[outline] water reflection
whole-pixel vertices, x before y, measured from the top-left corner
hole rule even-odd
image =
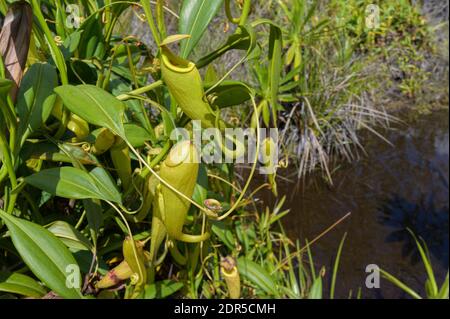
[[[449,215],[448,192],[449,152],[448,110],[421,117],[417,120],[388,132],[387,137],[394,144],[394,148],[373,137],[368,137],[366,142],[368,156],[357,163],[340,168],[334,176],[335,185],[330,187],[319,179],[309,179],[291,198],[290,206],[292,210],[285,222],[288,232],[292,238],[311,239],[348,212],[352,212],[351,217],[315,245],[314,251],[317,265],[324,265],[331,269],[338,244],[344,232],[349,232],[339,274],[337,291],[342,298],[350,291],[364,285],[366,275],[365,270],[366,265],[374,263],[394,274],[418,291],[423,291],[422,285],[425,274],[422,263],[418,263],[415,243],[405,228],[410,228],[427,242],[439,280],[444,280],[449,263],[449,244],[448,223]],[[382,282],[382,287],[378,290],[370,290],[363,287],[363,296],[369,298],[397,298],[406,296],[386,282]],[[282,193],[292,195],[295,187],[291,184],[279,185]]]
[[[424,198],[417,203],[413,203],[406,200],[397,195],[395,195],[383,205],[379,219],[382,224],[393,229],[386,239],[387,243],[398,242],[403,244],[402,254],[403,258],[410,257],[413,264],[422,262],[414,239],[406,229],[410,229],[415,235],[423,239],[427,245],[430,253],[434,255],[444,268],[448,268],[449,252],[449,243],[448,239],[449,221],[448,207],[440,209],[436,209],[433,200],[433,194],[429,194],[428,198]]]

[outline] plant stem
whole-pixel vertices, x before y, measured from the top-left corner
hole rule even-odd
[[[246,23],[250,12],[251,6],[251,0],[245,0],[242,11],[241,16],[238,18],[234,18],[233,15],[232,17],[230,0],[225,0],[225,9],[227,17],[229,21],[240,26],[244,26]]]
[[[250,13],[251,5],[251,0],[245,0],[243,10],[241,16],[239,20],[239,24],[240,26],[244,26],[246,24],[248,17]]]
[[[155,89],[163,85],[162,79],[157,81],[149,85],[136,89],[124,94],[122,94],[116,97],[118,99],[122,101],[125,101],[132,98],[136,95],[139,95]]]

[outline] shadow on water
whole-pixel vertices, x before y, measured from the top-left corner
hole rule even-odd
[[[312,239],[347,213],[352,212],[351,216],[315,244],[312,249],[317,266],[325,265],[330,271],[340,240],[346,231],[348,234],[339,270],[336,295],[344,299],[352,289],[354,293],[360,286],[364,298],[402,298],[407,296],[382,278],[380,289],[369,289],[365,287],[366,265],[375,264],[393,274],[417,291],[423,293],[423,285],[426,275],[413,239],[407,231],[407,227],[425,240],[429,248],[438,281],[442,282],[446,275],[449,263],[449,208],[448,197],[449,151],[448,110],[442,110],[399,126],[384,134],[393,145],[391,146],[371,135],[366,138],[366,150],[369,156],[362,158],[359,162],[339,168],[334,175],[334,186],[330,186],[319,178],[310,178],[300,186],[287,183],[279,185],[281,194],[287,194],[289,201],[285,206],[291,208],[291,212],[285,219],[286,230],[292,239]],[[266,203],[270,202],[269,195],[264,195]]]
[[[448,208],[436,209],[432,201],[433,195],[426,202],[413,203],[395,195],[385,203],[381,210],[380,223],[393,229],[386,239],[387,243],[401,242],[403,246],[402,249],[402,258],[410,257],[413,264],[421,263],[421,258],[414,239],[406,229],[410,229],[415,235],[423,239],[432,255],[436,256],[438,261],[444,268],[448,268],[449,250],[448,232],[449,222]]]

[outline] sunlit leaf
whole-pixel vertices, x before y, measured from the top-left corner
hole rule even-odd
[[[25,220],[14,217],[0,210],[0,216],[5,222],[7,226],[14,245],[25,263],[34,274],[56,293],[62,297],[70,299],[82,297],[80,290],[81,282],[81,276],[77,268],[77,264],[74,258],[63,243],[50,232],[41,226]],[[73,288],[66,284],[67,277],[70,273],[73,277]]]
[[[10,273],[0,272],[0,291],[5,292],[22,295],[28,297],[40,298],[46,294],[46,290],[37,282],[32,278],[26,275],[19,273]]]
[[[145,285],[144,299],[161,299],[166,298],[172,295],[181,289],[185,285],[181,282],[177,282],[170,280],[163,280],[165,281],[160,281],[150,285]]]
[[[99,199],[116,202],[120,202],[116,193],[111,189],[107,190],[104,184],[100,189],[98,186],[97,179],[95,179],[88,173],[80,169],[72,167],[62,167],[43,170],[24,179],[28,184],[54,195],[66,198],[81,199],[88,199],[90,198]]]
[[[113,95],[95,86],[89,85],[80,85],[78,86],[66,85],[55,88],[55,92],[62,98],[63,102],[66,107],[89,123],[102,127],[109,128],[112,132],[121,137],[125,138],[125,133],[123,121],[125,107],[124,103],[115,98]]]
[[[47,229],[62,241],[67,247],[72,248],[78,250],[92,250],[92,246],[88,239],[82,234],[74,227],[66,222],[60,221],[56,221],[50,225]]]
[[[56,69],[49,64],[39,63],[35,63],[27,71],[21,83],[17,101],[17,112],[20,119],[19,126],[19,133],[22,140],[22,144],[29,134],[41,128],[50,115],[56,99],[56,96],[53,91],[58,83]]]
[[[322,289],[323,291],[322,277],[319,275],[314,281],[309,293],[308,298],[311,299],[322,299]]]
[[[145,146],[145,143],[151,140],[151,137],[147,130],[135,124],[128,123],[124,126],[125,130],[125,134],[127,138],[127,139],[133,147],[139,148]]]
[[[239,26],[236,30],[234,34],[230,36],[224,44],[217,49],[205,56],[198,60],[196,64],[199,69],[209,64],[226,53],[231,50],[241,50],[246,51],[246,57],[250,54],[256,46],[256,35],[254,29],[250,26]]]
[[[181,57],[187,58],[199,41],[213,18],[222,4],[224,0],[184,0],[181,8],[178,33],[190,35],[191,37],[181,43]]]
[[[238,266],[239,272],[243,277],[247,279],[268,294],[268,295],[276,297],[279,295],[277,290],[277,286],[272,277],[263,267],[251,260],[242,257],[238,259]]]

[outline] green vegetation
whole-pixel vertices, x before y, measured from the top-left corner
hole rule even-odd
[[[426,272],[427,278],[424,287],[425,285],[426,298],[431,299],[449,299],[449,276],[448,272],[442,287],[438,285],[433,269],[429,253],[425,243],[422,242],[410,231],[411,236],[414,238]],[[384,270],[381,270],[383,277],[393,284],[401,289],[412,297],[416,299],[422,299],[419,293],[416,292],[394,276]]]
[[[428,75],[417,65],[421,58],[417,48],[429,47],[427,31],[420,15],[405,1],[381,1],[390,5],[381,20],[390,22],[373,32],[364,28],[365,1],[266,1],[259,5],[255,1],[181,0],[179,7],[167,7],[165,1],[93,1],[44,0],[14,1],[0,0],[0,12],[4,17],[19,12],[20,20],[4,26],[1,33],[0,98],[0,297],[125,298],[334,298],[341,254],[345,239],[336,247],[337,255],[332,274],[314,266],[311,243],[292,242],[284,232],[281,220],[289,211],[283,208],[284,198],[272,209],[262,209],[255,203],[254,196],[265,187],[277,195],[276,174],[269,175],[267,182],[251,190],[258,163],[251,164],[248,177],[242,184],[237,177],[237,165],[194,163],[188,160],[198,156],[196,146],[188,142],[177,143],[169,137],[175,128],[184,127],[193,135],[192,119],[200,121],[203,128],[243,127],[257,129],[275,127],[280,129],[282,162],[278,163],[267,161],[262,165],[277,166],[297,165],[299,178],[319,169],[332,181],[331,162],[344,159],[353,161],[364,147],[358,133],[364,129],[383,139],[380,129],[396,119],[377,106],[373,92],[384,73],[371,74],[369,60],[393,58],[405,75],[397,87],[410,98],[416,98]],[[121,31],[120,20],[126,15],[145,23],[147,41]],[[218,46],[204,49],[202,38],[216,35],[222,40]],[[214,21],[217,16],[226,19],[229,30],[225,37]],[[448,288],[430,290],[430,297],[448,293]],[[274,142],[266,139],[258,148],[274,149]],[[323,280],[330,280],[332,288],[328,292],[323,289]],[[222,64],[231,54],[233,63]],[[403,50],[394,57],[397,45]],[[224,152],[239,153],[221,146]]]

